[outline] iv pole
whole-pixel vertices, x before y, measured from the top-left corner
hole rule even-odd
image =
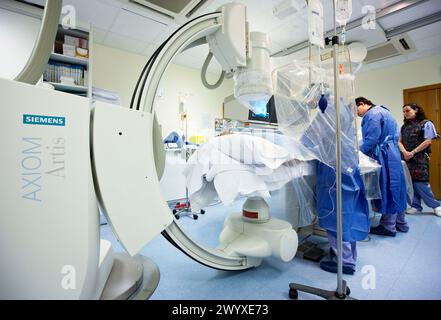
[[[172,212],[177,220],[183,216],[191,216],[194,220],[198,220],[198,214],[193,212],[191,208],[188,191],[188,187],[186,185],[185,203],[182,204],[178,202]],[[180,111],[181,120],[183,127],[185,124],[185,136],[183,148],[185,153],[185,161],[187,164],[190,154],[189,148],[187,143],[188,139],[188,113],[185,107],[185,96],[181,96],[179,105],[181,109],[182,106],[182,111]],[[199,214],[205,214],[205,210],[201,209]]]
[[[179,99],[180,100],[179,105],[180,109],[182,108],[182,111],[180,110],[181,122],[182,126],[186,126],[185,127],[185,133],[184,144],[182,147],[185,153],[185,161],[187,164],[189,157],[189,151],[187,143],[188,139],[188,118],[187,120],[188,114],[185,108],[185,96],[180,96]],[[195,221],[198,217],[197,214],[192,213],[190,205],[187,185],[186,187],[185,203],[181,204],[180,202],[177,203],[175,208],[172,211],[176,219],[178,219],[182,216],[192,216]]]
[[[337,287],[336,291],[330,291],[298,284],[292,283],[289,284],[289,295],[291,299],[298,299],[298,291],[314,294],[329,300],[350,300],[354,299],[349,296],[350,292],[343,277],[342,252],[342,191],[341,168],[341,143],[340,120],[340,106],[338,100],[338,76],[339,72],[338,63],[338,50],[339,42],[337,34],[336,19],[336,11],[335,0],[334,0],[333,5],[334,35],[332,39],[333,49],[334,75],[334,102],[336,110],[336,180],[337,202],[336,212],[337,214]]]
[[[338,65],[338,48],[339,44],[336,25],[336,12],[335,1],[333,1],[333,14],[334,32],[333,43],[334,77],[334,102],[336,110],[336,166],[337,210],[337,257],[338,261],[337,274],[337,290],[336,294],[338,298],[345,297],[343,289],[346,284],[343,279],[342,270],[343,267],[342,262],[342,197],[341,162],[341,142],[340,119],[340,105],[338,101],[338,74],[339,70]]]

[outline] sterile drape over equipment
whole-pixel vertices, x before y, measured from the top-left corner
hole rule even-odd
[[[279,124],[279,129],[291,139],[292,146],[297,145],[297,154],[308,154],[308,160],[313,159],[317,160],[315,171],[317,178],[316,192],[318,217],[321,226],[335,233],[335,169],[336,165],[335,160],[336,149],[335,142],[335,109],[333,103],[329,102],[326,110],[322,111],[318,106],[323,94],[327,97],[328,102],[333,100],[332,70],[317,67],[307,62],[294,62],[273,71],[274,96]],[[343,237],[345,241],[363,240],[369,231],[369,214],[364,185],[361,177],[359,165],[359,155],[356,142],[356,132],[354,124],[355,107],[352,93],[353,83],[353,77],[347,76],[340,79],[342,94],[339,99],[342,110],[341,130],[342,134],[342,167],[344,187],[343,212],[345,224],[343,228]],[[295,196],[307,203],[307,199],[303,195],[302,184],[298,184],[299,188],[295,188]],[[378,197],[377,186],[374,182],[371,186],[371,196]],[[347,69],[345,73],[349,73],[349,61],[341,65]],[[378,172],[379,166],[374,164],[370,172]],[[363,164],[373,164],[368,161]]]

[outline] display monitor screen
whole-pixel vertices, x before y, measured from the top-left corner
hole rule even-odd
[[[263,100],[252,102],[253,111],[250,110],[249,113],[248,120],[253,121],[261,121],[271,123],[277,123],[277,118],[274,100],[274,96],[272,96],[266,104]]]

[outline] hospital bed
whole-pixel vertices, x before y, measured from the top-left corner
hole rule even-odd
[[[271,215],[289,222],[294,229],[314,224],[316,219],[315,208],[315,159],[301,144],[287,136],[273,131],[259,130],[245,132],[240,132],[213,138],[206,144],[200,147],[190,159],[184,173],[192,204],[199,209],[218,199],[227,206],[242,198],[260,197],[266,200]],[[380,197],[378,190],[379,165],[364,155],[360,154],[362,176],[365,180],[369,199]]]
[[[249,211],[261,213],[262,207],[268,220],[276,218],[287,222],[295,230],[302,233],[302,238],[306,239],[311,235],[327,236],[324,230],[319,227],[316,212],[316,178],[315,174],[316,160],[300,143],[289,137],[271,130],[251,130],[237,132],[213,138],[206,144],[199,148],[190,159],[184,173],[192,205],[198,209],[203,208],[214,201],[219,200],[227,206],[245,198],[242,213],[242,219],[250,219]],[[368,200],[381,198],[379,182],[381,166],[374,160],[359,152],[359,168],[365,187],[365,195]],[[324,255],[324,251],[318,248],[315,243],[305,241],[296,251],[297,256],[317,261]],[[227,218],[224,224],[224,230],[228,230],[231,225],[240,222],[240,212],[232,222]],[[220,247],[232,239],[225,239],[222,232],[220,236]],[[407,179],[408,192],[412,193],[412,183]],[[375,220],[376,214],[371,211],[371,220]],[[253,201],[252,210],[248,208]],[[402,166],[406,169],[404,161]]]

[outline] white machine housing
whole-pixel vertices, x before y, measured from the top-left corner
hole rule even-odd
[[[294,257],[297,251],[298,245],[298,239],[297,234],[293,229],[291,224],[280,219],[270,218],[266,201],[260,197],[250,197],[244,203],[242,213],[232,213],[224,220],[224,227],[219,238],[219,249],[233,256],[238,255],[244,255],[252,259],[255,266],[260,265],[262,258],[272,256],[287,262],[291,261]]]
[[[173,217],[161,193],[159,182],[155,166],[152,144],[153,138],[153,114],[143,112],[136,112],[128,108],[111,106],[102,102],[95,102],[93,112],[93,125],[92,140],[94,173],[97,196],[102,207],[102,212],[107,218],[116,236],[129,254],[134,255],[163,230],[173,221]]]
[[[18,299],[77,299],[98,298],[101,292],[95,292],[99,273],[98,269],[100,241],[99,236],[99,214],[92,180],[89,137],[90,109],[87,99],[8,80],[0,79],[0,94],[3,106],[1,112],[3,123],[1,127],[0,148],[8,152],[2,152],[0,171],[2,179],[0,197],[0,254],[2,258],[0,262],[1,287],[0,298],[14,297]]]
[[[250,38],[251,54],[247,61],[246,67],[240,68],[234,73],[234,95],[241,104],[252,111],[258,113],[261,108],[267,104],[272,95],[271,63],[270,59],[271,43],[269,36],[265,33],[259,32],[250,32]]]
[[[4,124],[1,128],[0,148],[9,152],[2,152],[0,172],[2,178],[0,200],[0,253],[4,258],[0,261],[1,299],[76,299],[127,298],[142,286],[142,282],[154,274],[158,278],[144,284],[154,286],[143,290],[143,296],[152,294],[159,280],[159,272],[143,258],[119,255],[115,256],[108,241],[100,241],[99,214],[94,185],[97,181],[97,193],[105,214],[112,219],[112,225],[121,243],[132,256],[173,221],[161,196],[151,146],[152,116],[124,108],[102,103],[95,106],[94,127],[97,131],[92,140],[98,142],[99,146],[93,155],[99,168],[94,179],[92,169],[90,135],[91,111],[88,99],[14,81],[0,79],[0,93],[5,107],[0,110]],[[126,152],[111,152],[117,150]]]
[[[221,66],[223,70],[228,71],[236,70],[240,66],[244,67],[247,63],[247,41],[248,43],[246,25],[246,8],[242,5],[234,3],[224,4],[220,9],[222,13],[222,25],[220,29],[213,34],[206,37],[211,51]]]

